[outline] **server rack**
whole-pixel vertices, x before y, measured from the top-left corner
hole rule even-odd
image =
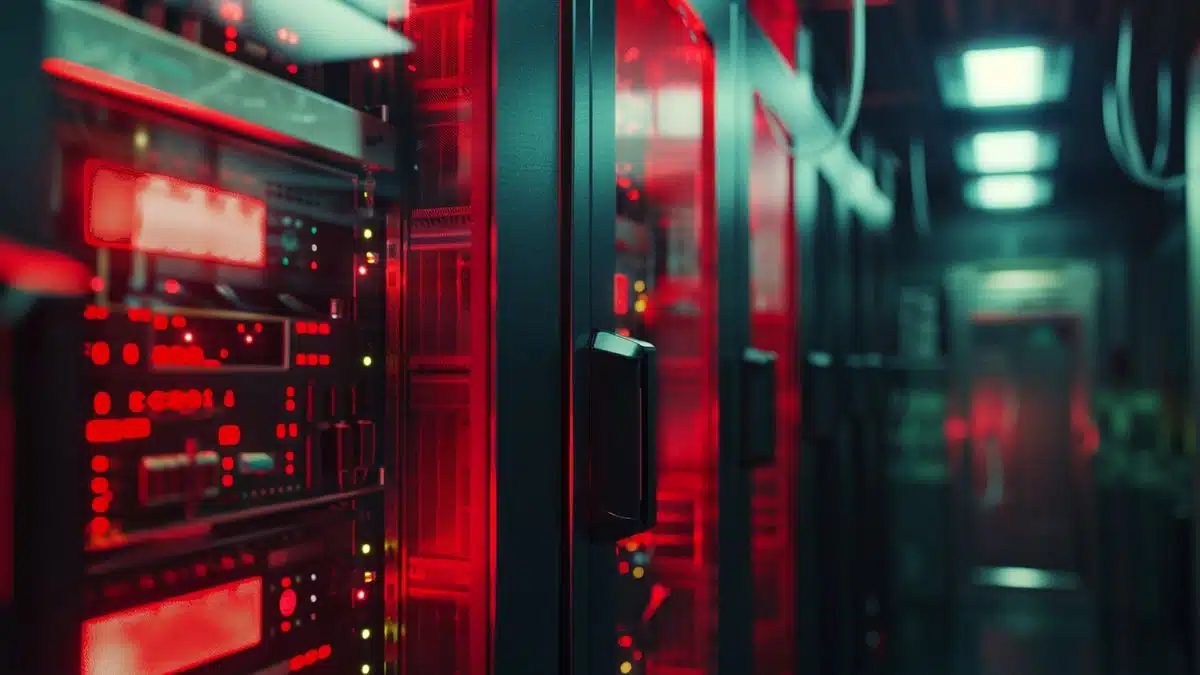
[[[512,28],[554,30],[559,16],[551,10],[538,25],[520,4],[418,3],[411,13],[387,13],[387,3],[325,3],[352,14],[362,30],[424,34],[425,49],[403,56],[388,51],[309,62],[286,58],[308,46],[310,34],[287,23],[263,32],[247,21],[255,7],[243,3],[75,2],[50,3],[110,26],[105,39],[146,54],[131,71],[109,72],[116,80],[100,94],[172,124],[196,124],[180,136],[220,133],[256,143],[275,157],[336,167],[355,232],[354,256],[343,261],[357,289],[374,282],[387,301],[357,303],[373,317],[368,331],[331,355],[352,369],[374,366],[354,406],[371,405],[378,455],[349,469],[362,488],[322,493],[320,502],[345,506],[360,539],[370,528],[376,537],[336,556],[379,561],[339,601],[369,605],[370,620],[331,627],[340,642],[312,645],[270,667],[348,672],[558,672],[558,660],[546,655],[560,641],[562,486],[562,363],[544,356],[562,351],[554,248],[536,240],[543,231],[557,238],[557,138],[542,133],[557,117],[553,98],[542,120],[528,112],[530,71],[543,73],[555,85],[557,48],[538,30],[521,38]],[[81,431],[64,407],[94,403],[75,390],[78,346],[84,327],[84,294],[98,292],[83,275],[73,297],[57,301],[46,288],[13,332],[6,392],[17,413],[8,428],[3,474],[22,476],[13,498],[15,534],[5,533],[4,560],[15,557],[13,595],[4,599],[3,654],[11,672],[80,672],[84,593],[83,552],[75,536],[88,487],[78,453]],[[49,69],[65,86],[87,92],[104,64],[87,63],[77,24],[50,23],[42,2],[22,3],[20,38],[5,42],[20,78],[23,106],[3,144],[15,170],[5,192],[6,238],[39,252],[57,242],[39,194],[50,193],[48,55],[94,70]],[[255,672],[279,650],[260,645],[188,670],[232,668]],[[294,346],[326,335],[325,323],[289,318]],[[290,190],[300,203],[329,192],[328,175]],[[544,227],[532,232],[530,198],[541,186]],[[151,58],[162,41],[197,62]],[[316,349],[289,354],[319,368],[331,361]],[[440,96],[452,91],[473,96],[474,114]],[[290,262],[271,253],[274,267],[312,258],[313,271],[327,262],[300,253]],[[267,617],[293,608],[270,600],[257,608]],[[550,264],[528,266],[531,251],[548,253]],[[460,147],[454,167],[444,162],[449,142]],[[476,34],[447,34],[470,27],[470,17],[481,17]],[[343,662],[342,641],[362,658]],[[491,166],[528,167],[528,171],[493,172]],[[37,259],[44,268],[59,260],[46,254]],[[147,558],[155,573],[174,574]],[[365,31],[343,44],[363,44]],[[294,15],[296,25],[320,19]],[[541,147],[541,164],[527,163]],[[306,632],[292,626],[287,640]],[[524,424],[529,415],[548,424]]]

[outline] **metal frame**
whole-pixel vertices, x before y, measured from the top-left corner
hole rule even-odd
[[[566,588],[563,565],[564,538],[569,522],[565,509],[567,477],[569,352],[565,334],[567,311],[565,289],[570,239],[560,224],[568,222],[564,184],[563,129],[559,113],[564,94],[558,64],[564,39],[559,4],[527,1],[476,0],[476,89],[477,157],[489,159],[473,179],[489,198],[480,200],[477,223],[488,224],[475,234],[476,260],[488,260],[490,267],[475,273],[489,285],[480,305],[491,309],[487,395],[491,403],[485,428],[493,445],[492,488],[492,625],[489,672],[555,675],[565,671],[563,616]],[[490,327],[476,319],[476,327]]]
[[[108,86],[107,77],[155,91],[153,102],[178,112],[201,113],[234,122],[239,126],[251,125],[276,137],[288,145],[296,143],[390,171],[396,168],[396,131],[387,122],[250,67],[100,4],[73,0],[46,1],[50,30],[46,53],[50,72],[101,88]]]
[[[1048,312],[1078,317],[1082,331],[1080,369],[1072,386],[1072,391],[1090,393],[1098,366],[1098,309],[1101,275],[1095,263],[1068,259],[1019,259],[955,265],[946,270],[945,285],[947,294],[949,389],[947,397],[947,416],[966,419],[970,408],[972,345],[972,316],[977,313],[994,314],[1018,320],[1035,317]],[[1006,305],[985,293],[982,286],[988,273],[1019,270],[1055,270],[1063,277],[1054,291],[1043,295],[1035,308]],[[961,512],[955,520],[956,581],[960,591],[966,591],[974,586],[973,505],[966,491],[965,445],[958,457],[949,457],[956,504]],[[1073,459],[1073,474],[1081,480],[1079,495],[1090,494],[1090,472],[1087,466]],[[1090,542],[1093,525],[1085,517],[1080,534],[1086,550],[1091,550]],[[1081,572],[1085,577],[1092,572],[1087,559]]]
[[[12,329],[6,382],[12,423],[4,446],[13,455],[0,457],[12,471],[14,585],[11,605],[0,595],[0,662],[10,673],[79,672],[83,584],[83,552],[77,537],[66,534],[81,532],[85,481],[77,453],[76,429],[57,419],[63,407],[83,406],[83,398],[71,374],[74,362],[60,355],[76,353],[82,332],[81,302],[75,299],[42,300]],[[29,199],[30,195],[49,194],[50,174],[51,95],[49,82],[42,70],[47,13],[41,1],[13,6],[12,25],[21,27],[0,44],[0,53],[9,67],[11,100],[5,133],[0,136],[0,158],[6,179],[0,182],[0,234],[5,240],[43,246],[53,242],[48,199]],[[6,553],[9,542],[1,542],[0,554]]]
[[[1189,370],[1191,415],[1194,422],[1200,420],[1200,359],[1195,342],[1200,333],[1200,51],[1193,54],[1189,67],[1187,86],[1185,133],[1186,203],[1186,222],[1185,233],[1187,245],[1188,275],[1187,304],[1189,315],[1187,344],[1191,347]],[[1193,583],[1195,596],[1192,603],[1193,647],[1196,651],[1192,660],[1193,672],[1200,672],[1200,583]],[[1192,510],[1193,528],[1193,548],[1200,551],[1200,500],[1193,500]],[[1200,464],[1193,463],[1193,490],[1200,489]],[[1200,556],[1194,556],[1193,578],[1200,578]]]

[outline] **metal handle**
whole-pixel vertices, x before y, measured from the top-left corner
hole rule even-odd
[[[776,435],[778,422],[777,385],[777,369],[778,357],[776,353],[747,347],[742,355],[743,397],[742,406],[743,424],[742,463],[750,467],[773,465],[776,460]]]
[[[618,540],[646,531],[654,526],[657,512],[657,373],[655,361],[656,350],[652,344],[606,332],[592,334],[581,355],[587,370],[581,373],[586,388],[588,461],[588,496],[591,537],[601,540]]]

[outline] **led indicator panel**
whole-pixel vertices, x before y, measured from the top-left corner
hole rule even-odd
[[[281,370],[287,368],[288,339],[286,322],[264,317],[248,319],[234,319],[194,316],[189,316],[183,321],[153,330],[150,355],[151,366],[154,371],[189,369]]]
[[[86,621],[83,627],[83,660],[82,675],[157,675],[182,672],[256,646],[262,642],[263,583],[260,576],[129,609]]]
[[[147,253],[209,261],[237,266],[262,267],[266,265],[266,205],[262,200],[163,175],[130,170],[90,159],[85,165],[84,174],[87,193],[85,208],[85,235],[87,243],[97,247],[130,249]]]

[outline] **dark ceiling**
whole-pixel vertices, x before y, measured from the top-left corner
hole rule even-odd
[[[1093,195],[1100,191],[1136,190],[1113,161],[1104,138],[1101,116],[1101,92],[1114,70],[1118,20],[1127,7],[1134,8],[1134,99],[1147,156],[1152,144],[1157,64],[1164,57],[1175,63],[1177,105],[1182,98],[1183,73],[1200,31],[1200,2],[1189,0],[1069,0],[868,0],[866,94],[858,128],[872,135],[899,157],[902,170],[906,167],[910,138],[925,140],[931,200],[959,199],[962,177],[952,158],[954,140],[974,131],[1014,124],[1057,133],[1063,143],[1054,177],[1059,194]],[[1071,42],[1074,53],[1069,99],[1061,103],[1014,111],[950,111],[942,105],[934,76],[935,54],[978,38],[1027,36]],[[814,35],[816,81],[825,87],[845,90],[849,79],[849,0],[808,0],[802,15]],[[1175,114],[1172,172],[1179,170],[1180,117]]]

